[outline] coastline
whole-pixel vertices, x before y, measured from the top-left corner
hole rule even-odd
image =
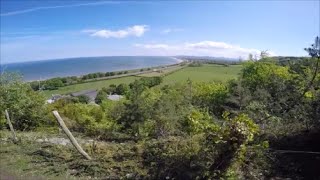
[[[172,64],[161,65],[155,66],[148,66],[140,68],[136,68],[130,69],[132,68],[126,69],[113,71],[109,71],[103,72],[102,73],[110,72],[114,72],[115,73],[127,71],[128,73],[126,74],[110,76],[111,77],[105,77],[90,79],[84,81],[84,83],[86,82],[97,81],[101,80],[112,79],[129,76],[133,76],[148,73],[150,73],[152,70],[149,69],[160,69],[158,68],[164,69],[174,66],[178,66],[184,63],[185,61],[185,60],[174,57],[167,57],[173,59],[176,61]],[[42,78],[42,77],[37,80],[36,79],[30,80],[24,80],[22,81],[27,82],[44,81],[56,78],[63,78],[74,77],[81,78],[85,75],[97,73],[102,72],[100,71],[94,71],[96,72],[89,73],[85,73],[80,75],[68,76],[58,76],[47,78]],[[140,71],[141,69],[145,70],[141,72]]]

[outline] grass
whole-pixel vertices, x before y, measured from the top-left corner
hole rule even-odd
[[[78,84],[62,87],[57,90],[43,91],[46,97],[51,97],[52,94],[66,94],[79,91],[85,90],[96,89],[100,89],[103,87],[109,87],[109,85],[113,84],[117,85],[121,83],[125,83],[128,84],[139,78],[140,77],[129,76],[127,77],[118,78],[114,79],[104,80],[89,82]]]
[[[169,68],[161,73],[155,72],[147,73],[139,76],[132,76],[124,77],[113,79],[109,79],[89,82],[62,87],[57,90],[44,91],[45,97],[51,97],[52,94],[66,94],[79,91],[85,90],[96,89],[100,89],[103,87],[107,87],[112,84],[119,85],[117,84],[124,83],[129,84],[135,80],[140,78],[141,76],[146,77],[160,76],[165,74],[169,74],[164,77],[164,81],[163,84],[171,84],[183,82],[187,81],[189,79],[196,82],[204,82],[217,81],[226,82],[231,79],[237,78],[238,75],[243,66],[239,65],[231,65],[227,67],[222,65],[206,64],[199,67],[188,67],[182,68],[181,66]]]
[[[197,67],[187,67],[164,77],[164,84],[172,84],[186,81],[189,79],[196,82],[205,82],[216,81],[227,82],[228,80],[237,78],[238,74],[239,74],[242,67],[241,65],[231,65],[227,67],[222,65],[207,64]]]
[[[35,141],[35,139],[47,137],[44,135],[40,137],[41,133],[25,132],[18,132],[18,135],[21,140],[18,144],[13,143],[9,138],[12,135],[7,131],[0,131],[0,175],[0,179],[10,178],[13,179],[24,179],[28,177],[27,179],[92,179],[96,177],[98,179],[126,179],[127,174],[132,174],[145,177],[148,170],[141,165],[141,156],[142,150],[139,144],[131,141],[127,141],[122,143],[110,142],[96,142],[96,145],[82,143],[81,145],[86,152],[94,159],[90,161],[86,160],[70,145],[65,146],[47,143],[40,143]],[[82,139],[76,136],[77,140],[81,140]]]
[[[155,72],[145,73],[137,76],[144,77],[154,77],[163,76],[167,74],[171,73],[180,69],[184,67],[179,65],[177,66],[175,66],[169,67],[165,69],[159,69],[159,71],[157,72]]]

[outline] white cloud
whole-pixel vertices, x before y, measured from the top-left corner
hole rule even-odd
[[[209,49],[230,49],[234,48],[233,46],[223,42],[204,41],[196,43],[188,43],[187,42],[186,47],[192,48]]]
[[[179,32],[184,30],[180,28],[166,28],[168,29],[164,29],[164,30],[160,32],[163,34],[168,34],[174,32]]]
[[[145,32],[149,30],[149,27],[146,25],[134,25],[134,26],[126,28],[127,29],[122,29],[114,31],[113,30],[105,29],[97,30],[93,29],[83,30],[82,32],[90,34],[90,36],[96,37],[109,38],[124,38],[130,36],[141,37]]]
[[[140,47],[148,49],[170,49],[168,48],[172,49],[172,46],[170,46],[166,44],[134,44],[135,47]]]
[[[226,57],[233,58],[239,58],[237,57],[247,58],[249,53],[259,56],[261,51],[256,49],[248,48],[242,48],[242,47],[222,42],[206,41],[200,41],[202,42],[189,43],[177,44],[171,45],[173,44],[134,44],[135,47],[139,48],[148,49],[148,54],[167,55],[186,55],[207,56]],[[272,51],[268,51],[269,54],[273,56],[276,54]]]
[[[114,4],[119,3],[121,2],[107,1],[101,1],[99,2],[88,3],[72,4],[67,5],[49,6],[43,6],[37,7],[26,9],[14,11],[6,12],[0,14],[0,16],[10,16],[19,14],[23,14],[32,12],[42,10],[50,9],[65,8],[72,7],[89,6],[93,6],[107,4]]]

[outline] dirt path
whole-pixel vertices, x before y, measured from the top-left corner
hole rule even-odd
[[[14,176],[13,176],[6,171],[2,169],[0,169],[0,180],[15,180],[19,178],[17,178]]]
[[[23,177],[14,175],[11,173],[10,173],[2,168],[0,168],[0,180],[44,180],[44,178],[37,177],[33,176]]]

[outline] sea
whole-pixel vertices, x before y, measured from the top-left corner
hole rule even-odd
[[[4,71],[17,72],[21,74],[24,81],[44,80],[56,77],[76,76],[80,76],[85,74],[99,72],[107,72],[127,70],[169,65],[174,64],[181,62],[182,61],[174,57],[154,56],[109,56],[105,57],[89,57],[71,58],[50,60],[46,60],[29,62],[25,62],[4,64],[1,65],[1,69]]]

